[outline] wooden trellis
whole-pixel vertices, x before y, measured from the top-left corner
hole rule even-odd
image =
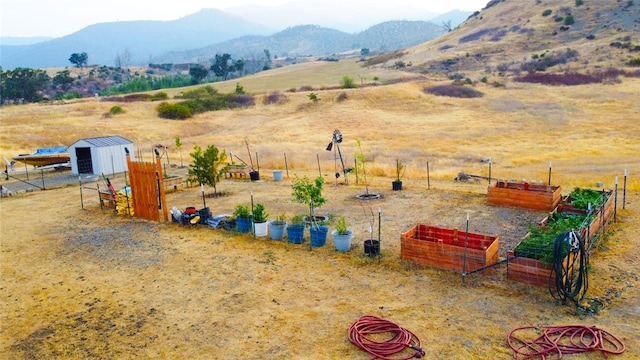
[[[163,210],[164,221],[168,221],[168,213],[166,205],[165,192],[164,186],[160,186],[163,182],[163,170],[160,158],[157,158],[156,164],[149,162],[136,162],[132,161],[129,154],[127,154],[127,164],[128,164],[132,197],[135,216],[149,220],[156,221],[160,221],[160,215],[159,210]]]

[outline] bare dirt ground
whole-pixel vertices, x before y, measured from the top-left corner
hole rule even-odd
[[[165,358],[216,359],[366,359],[370,356],[350,343],[346,335],[350,324],[365,314],[392,320],[418,334],[429,359],[509,359],[513,356],[504,339],[514,327],[576,324],[595,325],[621,338],[628,350],[614,359],[640,358],[640,297],[637,292],[639,264],[636,256],[640,193],[628,193],[624,211],[619,200],[617,221],[591,260],[588,297],[603,299],[606,305],[597,315],[587,316],[555,301],[547,291],[506,280],[505,266],[461,279],[461,274],[417,266],[400,259],[400,233],[419,223],[464,229],[467,213],[470,218],[469,231],[500,235],[500,255],[504,257],[526,232],[526,225],[544,218],[545,213],[486,206],[486,183],[459,183],[448,181],[407,180],[401,193],[379,185],[368,190],[383,195],[380,200],[360,201],[354,198],[365,191],[363,185],[335,185],[332,173],[324,174],[326,203],[319,212],[346,216],[356,234],[350,253],[336,253],[330,237],[325,247],[309,249],[308,229],[302,246],[200,226],[185,226],[172,223],[155,223],[114,214],[110,209],[101,210],[94,191],[84,189],[82,210],[78,185],[29,193],[1,199],[1,323],[0,357],[7,359],[80,358],[123,359]],[[262,202],[271,213],[305,213],[305,206],[291,201],[291,175],[280,182],[272,181],[268,171],[262,171],[262,181],[224,180],[218,188],[225,196],[204,199],[214,214],[230,214],[237,203]],[[363,256],[362,241],[369,238],[370,217],[377,218],[378,208],[381,212],[382,257],[380,261]],[[187,188],[167,195],[169,207],[203,206],[200,188]],[[574,359],[604,358],[600,353],[570,356]],[[117,186],[123,186],[123,178],[114,179]]]

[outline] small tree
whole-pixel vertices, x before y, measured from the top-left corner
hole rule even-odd
[[[360,140],[356,140],[359,153],[356,154],[356,166],[358,170],[359,171],[363,174],[365,189],[365,194],[367,195],[369,194],[368,187],[369,183],[368,183],[365,165],[366,165],[367,161],[362,149]]]
[[[182,156],[181,153],[181,148],[182,144],[181,139],[179,136],[176,136],[175,139],[175,145],[176,147],[179,151],[180,158],[181,164],[180,168],[184,167],[183,162]]]
[[[193,158],[193,163],[189,165],[189,175],[194,176],[199,183],[213,186],[215,195],[217,195],[217,189],[216,185],[220,182],[221,178],[228,170],[229,166],[226,162],[227,158],[226,152],[224,150],[220,151],[215,145],[209,145],[207,149],[203,152],[201,147],[196,145],[193,152],[189,155]]]
[[[196,65],[192,66],[191,66],[189,70],[189,74],[193,79],[194,84],[198,84],[204,79],[208,76],[209,70],[205,68],[205,67],[199,64]]]
[[[323,205],[326,201],[322,194],[324,181],[323,177],[319,176],[312,181],[308,177],[298,178],[294,181],[292,186],[293,192],[292,191],[293,200],[299,203],[306,203],[309,207],[309,216],[312,221],[314,217],[314,209]]]

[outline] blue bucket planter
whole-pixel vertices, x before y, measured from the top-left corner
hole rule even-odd
[[[313,226],[313,224],[310,228],[311,247],[323,247],[326,243],[329,227],[327,226]]]
[[[236,218],[237,228],[238,232],[245,233],[251,232],[252,230],[252,219],[250,218]]]
[[[287,232],[288,242],[294,244],[301,244],[303,240],[304,235],[305,225],[303,224],[289,224],[287,227]]]

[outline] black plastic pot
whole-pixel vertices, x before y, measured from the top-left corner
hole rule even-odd
[[[365,255],[372,257],[377,256],[380,252],[380,244],[379,240],[368,239],[370,240],[364,240],[364,251]]]
[[[260,178],[259,171],[252,171],[248,174],[250,175],[250,180],[252,181],[256,181],[260,180]]]
[[[402,181],[397,181],[397,180],[392,182],[392,187],[393,191],[398,191],[402,190]]]

